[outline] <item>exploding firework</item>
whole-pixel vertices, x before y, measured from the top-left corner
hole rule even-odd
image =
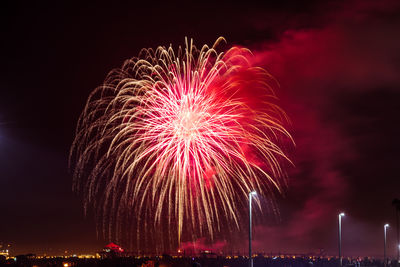
[[[183,236],[188,240],[206,236],[211,239],[218,233],[239,228],[243,222],[240,215],[246,203],[249,191],[255,190],[261,195],[271,195],[271,191],[280,191],[285,181],[281,162],[288,160],[282,148],[283,140],[292,140],[283,125],[287,118],[278,106],[272,88],[276,82],[264,69],[252,66],[250,62],[252,55],[248,49],[234,47],[224,52],[217,52],[216,47],[224,38],[219,38],[212,47],[204,46],[198,50],[191,41],[176,51],[171,48],[143,49],[137,57],[127,60],[122,67],[109,73],[103,85],[95,89],[90,95],[78,122],[76,136],[72,146],[70,158],[74,165],[74,189],[83,194],[86,208],[93,207],[101,230],[108,238],[136,240],[136,246],[157,242],[162,248],[171,244],[178,245]]]

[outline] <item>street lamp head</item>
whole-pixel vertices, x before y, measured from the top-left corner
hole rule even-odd
[[[343,212],[339,214],[339,217],[341,217],[345,216],[345,213]]]
[[[389,227],[389,224],[385,224],[384,227],[387,228]]]
[[[251,193],[250,191],[250,195],[255,195],[253,196],[257,195],[256,191],[252,191]]]

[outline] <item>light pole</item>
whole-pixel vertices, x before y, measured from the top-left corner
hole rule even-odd
[[[341,249],[342,251],[341,244],[341,218],[346,215],[343,212],[338,215],[338,234],[339,250],[339,256],[340,266],[342,266],[342,253]]]
[[[398,254],[400,254],[400,244],[398,244]],[[398,263],[400,263],[400,260],[398,260]]]
[[[389,224],[385,224],[384,227],[384,266],[388,265],[387,264],[386,246],[387,236],[387,229],[389,226]]]
[[[253,191],[249,193],[249,267],[253,267],[252,249],[252,196],[254,196],[258,194],[254,191]]]

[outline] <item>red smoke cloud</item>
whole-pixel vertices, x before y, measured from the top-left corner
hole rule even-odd
[[[357,209],[352,202],[357,191],[358,180],[350,175],[349,168],[369,168],[360,163],[360,153],[356,144],[360,142],[359,137],[354,135],[351,128],[361,120],[370,119],[357,117],[355,108],[347,102],[347,94],[358,97],[357,102],[368,101],[363,94],[385,87],[398,88],[400,84],[399,65],[395,58],[399,56],[400,39],[397,37],[400,20],[392,14],[400,7],[396,2],[378,2],[344,2],[342,7],[332,9],[325,6],[324,18],[319,26],[288,29],[281,34],[278,41],[259,45],[255,52],[255,64],[265,67],[281,84],[280,95],[284,108],[293,122],[291,131],[297,144],[296,153],[292,156],[296,167],[289,172],[289,189],[281,209],[282,217],[280,223],[256,227],[254,245],[259,251],[315,252],[322,248],[329,254],[336,254],[336,217],[339,211]],[[353,217],[354,221],[360,220],[358,226],[349,226],[349,244],[356,238],[362,236],[364,240],[346,252],[352,255],[377,255],[381,249],[374,234],[364,235],[376,226],[363,221],[359,218]],[[292,203],[292,207],[285,207],[285,202]],[[360,194],[360,198],[370,196]]]

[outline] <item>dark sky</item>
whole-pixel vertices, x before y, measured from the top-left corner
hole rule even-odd
[[[296,166],[289,170],[289,187],[284,198],[279,201],[280,217],[271,219],[269,223],[256,226],[254,246],[260,251],[316,252],[323,247],[330,255],[336,252],[336,217],[339,211],[345,211],[343,248],[345,255],[381,255],[383,239],[383,224],[387,222],[394,226],[394,211],[390,204],[393,198],[400,197],[399,163],[400,67],[400,10],[395,1],[340,1],[320,3],[316,1],[266,1],[262,4],[222,2],[212,4],[200,1],[171,4],[146,1],[121,5],[109,2],[83,5],[62,4],[57,1],[49,3],[16,2],[2,3],[0,23],[2,40],[0,107],[0,242],[11,243],[13,253],[37,253],[60,254],[66,250],[74,252],[92,252],[101,249],[105,241],[97,238],[92,216],[84,217],[81,201],[71,190],[71,175],[68,169],[68,155],[78,117],[90,92],[101,83],[110,70],[121,65],[125,59],[136,56],[141,48],[172,44],[176,46],[183,44],[185,36],[192,37],[196,44],[211,44],[220,36],[224,36],[230,45],[248,46],[253,51],[258,65],[262,66],[278,79],[281,86],[277,93],[281,100],[281,105],[293,122],[290,128],[297,145],[291,156]],[[395,228],[389,230],[389,254],[395,254]],[[217,241],[218,246],[224,245],[224,241]]]

